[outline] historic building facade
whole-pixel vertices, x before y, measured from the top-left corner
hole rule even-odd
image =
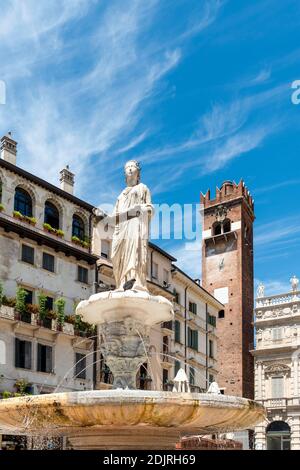
[[[263,285],[259,285],[255,311],[255,347],[252,351],[255,362],[255,399],[263,403],[267,410],[267,421],[255,427],[255,449],[300,450],[300,294],[297,277],[291,279],[291,292],[265,297]]]
[[[217,322],[219,368],[218,383],[224,389],[226,394],[253,398],[254,392],[254,386],[253,359],[249,351],[249,346],[253,341],[253,327],[252,323],[253,309],[253,235],[254,205],[253,200],[243,181],[238,184],[226,180],[219,189],[217,187],[215,199],[211,199],[209,190],[205,195],[201,194],[201,203],[203,210],[202,259],[202,286],[225,305],[225,309],[221,312]]]

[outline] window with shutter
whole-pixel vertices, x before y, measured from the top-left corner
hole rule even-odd
[[[15,367],[20,368],[27,369],[31,369],[31,342],[21,340],[17,338],[15,340]]]
[[[272,336],[273,340],[281,340],[282,338],[282,328],[280,327],[278,328],[274,328],[272,331]]]
[[[190,385],[194,385],[195,383],[195,370],[194,368],[190,366],[189,371],[189,381]]]
[[[181,330],[181,326],[179,321],[177,320],[175,320],[175,341],[179,343],[180,343]]]
[[[275,398],[283,398],[284,394],[284,379],[281,375],[281,377],[277,376],[279,377],[273,377],[271,378],[272,388],[272,397]]]
[[[75,371],[75,378],[86,379],[86,355],[80,353],[76,353],[75,356],[75,364],[76,362]]]
[[[22,261],[33,265],[34,263],[34,248],[30,246],[23,244],[22,247],[22,255],[21,257]]]
[[[181,366],[181,365],[180,361],[176,360],[175,359],[174,370],[174,376],[176,376]]]
[[[37,370],[40,372],[51,373],[53,369],[52,364],[52,347],[46,345],[38,344],[38,365]]]

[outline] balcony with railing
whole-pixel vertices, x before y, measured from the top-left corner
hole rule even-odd
[[[89,248],[65,239],[63,234],[55,234],[44,228],[40,228],[24,219],[17,218],[0,211],[0,225],[4,227],[8,231],[16,232],[22,236],[26,236],[38,242],[42,242],[47,245],[54,248],[60,248],[60,251],[73,255],[79,259],[83,259],[91,263],[91,262],[96,263],[97,257],[91,254]]]
[[[88,341],[92,341],[88,338],[94,334],[92,330],[88,330],[76,329],[72,323],[66,322],[60,325],[57,319],[49,318],[39,318],[38,314],[33,313],[26,311],[21,313],[16,311],[14,307],[3,305],[0,308],[0,319],[11,321],[15,324],[19,324],[32,330],[36,330],[40,328],[46,328],[50,332],[55,334],[60,333],[70,336],[79,336],[84,338]]]
[[[279,409],[290,407],[300,406],[300,397],[292,397],[290,398],[275,398],[261,399],[257,401],[260,401],[266,408],[271,409]]]
[[[275,295],[266,297],[257,298],[256,301],[256,308],[261,308],[273,306],[277,306],[291,303],[296,302],[300,302],[300,291],[294,291],[284,294]]]

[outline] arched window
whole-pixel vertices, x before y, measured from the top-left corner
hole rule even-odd
[[[77,237],[81,240],[84,240],[85,233],[85,229],[83,220],[77,215],[73,215],[72,228],[72,236],[76,236]]]
[[[283,421],[272,421],[268,426],[266,430],[267,440],[267,450],[290,450],[290,426]]]
[[[44,218],[44,222],[48,224],[52,227],[56,229],[59,229],[59,212],[55,205],[49,201],[46,201],[45,206]]]
[[[223,223],[223,233],[226,233],[231,231],[231,224],[229,219],[225,219]]]
[[[23,189],[19,187],[17,187],[15,191],[14,204],[14,210],[20,212],[21,214],[25,216],[32,217],[32,200],[30,195]]]
[[[222,232],[222,228],[221,223],[217,222],[219,223],[215,223],[213,227],[213,235],[220,235]]]

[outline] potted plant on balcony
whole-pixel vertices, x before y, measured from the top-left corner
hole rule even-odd
[[[73,235],[71,239],[74,244],[79,245],[81,244],[81,242],[80,238],[74,235]]]
[[[7,297],[4,295],[2,299],[2,305],[9,307],[15,308],[16,304],[16,299],[12,297]]]
[[[50,233],[55,233],[56,231],[51,225],[47,223],[43,223],[43,226],[44,230]]]
[[[32,384],[30,383],[25,379],[20,379],[15,382],[14,386],[16,389],[18,395],[21,396],[31,394],[30,391]],[[16,394],[15,395],[16,397]]]
[[[75,319],[74,315],[65,315],[65,323],[68,323],[74,325],[75,323]]]
[[[18,219],[21,220],[23,219],[23,216],[21,212],[17,211],[13,211],[13,217]]]
[[[16,319],[21,320],[22,314],[23,316],[26,312],[26,298],[28,294],[26,290],[21,287],[18,287],[16,294],[16,302],[15,306],[16,314]]]
[[[4,211],[5,208],[3,204],[0,203],[0,212]]]
[[[39,293],[38,298],[38,304],[39,310],[38,312],[39,316],[38,323],[41,327],[42,326],[47,314],[47,310],[46,305],[47,301],[47,297],[45,294],[41,293]]]
[[[62,298],[58,298],[55,302],[55,304],[57,308],[57,320],[58,328],[61,332],[65,321],[65,307],[66,301]]]
[[[75,314],[74,325],[74,331],[75,335],[80,336],[80,332],[82,327],[82,316],[78,314]]]
[[[23,219],[25,221],[31,225],[35,226],[37,221],[38,220],[34,217],[24,216]]]
[[[65,235],[63,230],[59,229],[56,230],[56,235],[61,238],[65,237],[63,236]]]

